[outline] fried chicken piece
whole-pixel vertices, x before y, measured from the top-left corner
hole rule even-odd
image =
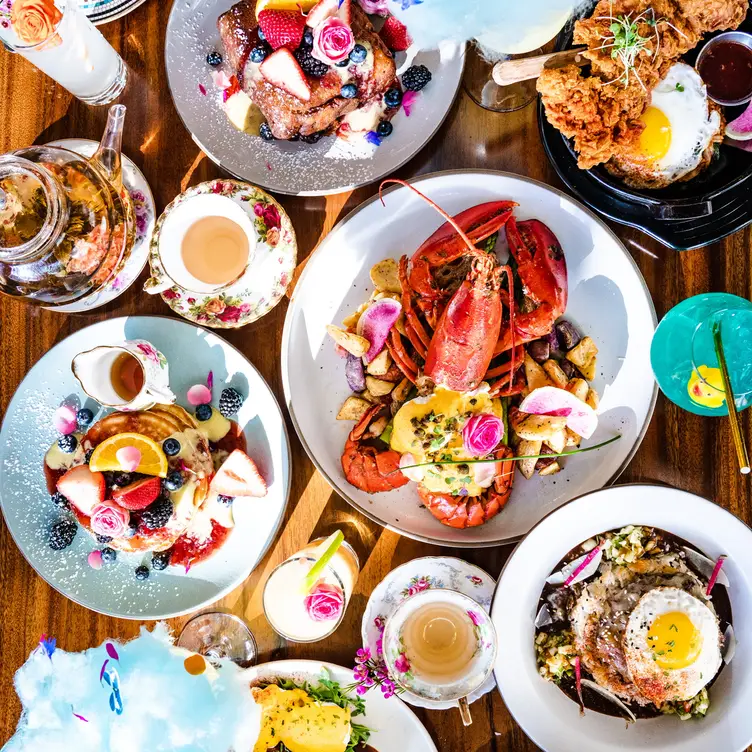
[[[575,23],[573,43],[589,47],[583,54],[592,62],[588,74],[576,66],[547,70],[537,79],[548,121],[566,137],[573,138],[580,168],[588,169],[628,150],[635,142],[643,128],[639,118],[648,105],[651,91],[678,58],[697,45],[704,33],[739,27],[746,15],[749,0],[600,0],[590,17]],[[631,70],[627,71],[622,61],[613,57],[611,24],[621,16],[636,22],[637,32],[643,39]]]

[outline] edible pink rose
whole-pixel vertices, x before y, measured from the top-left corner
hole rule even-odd
[[[325,63],[332,65],[345,60],[353,48],[355,43],[354,37],[350,26],[338,17],[330,17],[317,26],[314,33],[312,56]]]
[[[389,12],[388,7],[388,0],[358,0],[359,4],[367,14],[374,15],[387,16]]]
[[[502,420],[493,414],[478,414],[471,417],[466,423],[462,431],[464,446],[467,452],[474,457],[484,457],[495,449],[504,436],[504,428]]]
[[[104,501],[94,506],[91,513],[90,520],[91,529],[97,534],[114,538],[122,537],[128,530],[130,517],[130,513],[126,510],[109,501]]]
[[[305,609],[313,621],[325,621],[334,620],[338,618],[344,607],[345,601],[344,594],[341,588],[319,581],[305,599]]]

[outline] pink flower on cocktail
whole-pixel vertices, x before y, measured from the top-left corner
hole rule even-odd
[[[344,608],[345,600],[344,593],[341,588],[319,581],[305,598],[304,604],[307,612],[313,621],[325,621],[336,620],[340,615]]]
[[[406,673],[410,671],[410,664],[405,654],[401,653],[395,661],[394,666],[397,671],[401,673]]]
[[[341,19],[335,16],[327,19],[317,26],[314,33],[312,56],[325,63],[332,65],[345,60],[354,47],[355,42],[351,27]]]
[[[122,537],[128,530],[130,517],[130,513],[126,510],[109,501],[104,501],[94,506],[91,513],[90,520],[91,529],[94,533],[112,538]]]
[[[484,457],[495,449],[504,436],[504,425],[499,417],[489,414],[479,414],[471,417],[465,424],[462,431],[464,446],[469,455],[476,457]]]

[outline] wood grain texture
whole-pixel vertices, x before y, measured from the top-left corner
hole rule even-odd
[[[283,531],[253,575],[218,605],[246,619],[257,637],[263,661],[286,657],[315,658],[350,665],[359,642],[361,616],[369,593],[391,569],[417,556],[458,553],[419,543],[382,529],[352,510],[316,473],[289,424],[293,455],[292,494]],[[132,74],[122,101],[128,106],[124,148],[150,181],[160,211],[183,188],[222,174],[198,149],[180,122],[169,95],[162,53],[170,2],[150,0],[129,16],[103,27],[104,34],[126,59]],[[44,632],[57,637],[60,648],[78,651],[99,644],[107,637],[128,638],[137,635],[140,624],[101,616],[75,605],[45,585],[23,558],[0,522],[0,744],[7,740],[17,725],[20,709],[12,684],[13,675]],[[330,640],[315,645],[289,645],[273,633],[260,612],[260,585],[274,566],[312,538],[344,525],[365,564],[345,621]],[[665,483],[710,498],[752,523],[749,480],[739,476],[727,422],[699,417],[680,411],[661,396],[643,446],[620,480]],[[509,171],[562,187],[547,162],[539,140],[534,106],[505,116],[486,112],[461,93],[453,110],[431,143],[397,174],[403,178],[452,168],[484,168]],[[98,138],[104,126],[107,111],[81,105],[25,61],[0,49],[0,152],[64,137]],[[635,258],[650,288],[659,317],[684,297],[708,291],[727,291],[750,299],[751,294],[749,229],[706,249],[681,254],[665,249],[639,232],[613,226]],[[140,293],[137,284],[113,304],[88,315],[62,315],[41,310],[4,297],[0,303],[0,413],[4,410],[25,373],[51,346],[74,331],[107,317],[134,314],[170,314],[160,299]],[[509,715],[498,693],[491,693],[473,706],[474,726],[463,730],[458,713],[417,711],[442,752],[525,752],[536,749]],[[372,186],[346,194],[324,198],[279,197],[298,230],[301,264],[338,220],[377,190]],[[225,336],[251,359],[282,402],[279,354],[285,301],[266,318]],[[512,548],[465,550],[462,555],[497,577]],[[752,442],[746,412],[742,417],[748,442]],[[172,626],[179,630],[184,620],[174,620]]]

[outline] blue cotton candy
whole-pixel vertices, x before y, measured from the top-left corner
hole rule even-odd
[[[2,750],[7,752],[225,752],[232,748],[243,750],[252,749],[254,734],[247,722],[253,711],[253,702],[247,680],[240,669],[228,662],[218,671],[207,664],[207,672],[194,677],[185,670],[184,661],[190,653],[174,647],[166,625],[158,624],[151,633],[142,627],[140,636],[125,645],[111,641],[82,653],[69,653],[57,648],[50,657],[44,647],[37,648],[15,675],[15,688],[24,709],[16,733]]]

